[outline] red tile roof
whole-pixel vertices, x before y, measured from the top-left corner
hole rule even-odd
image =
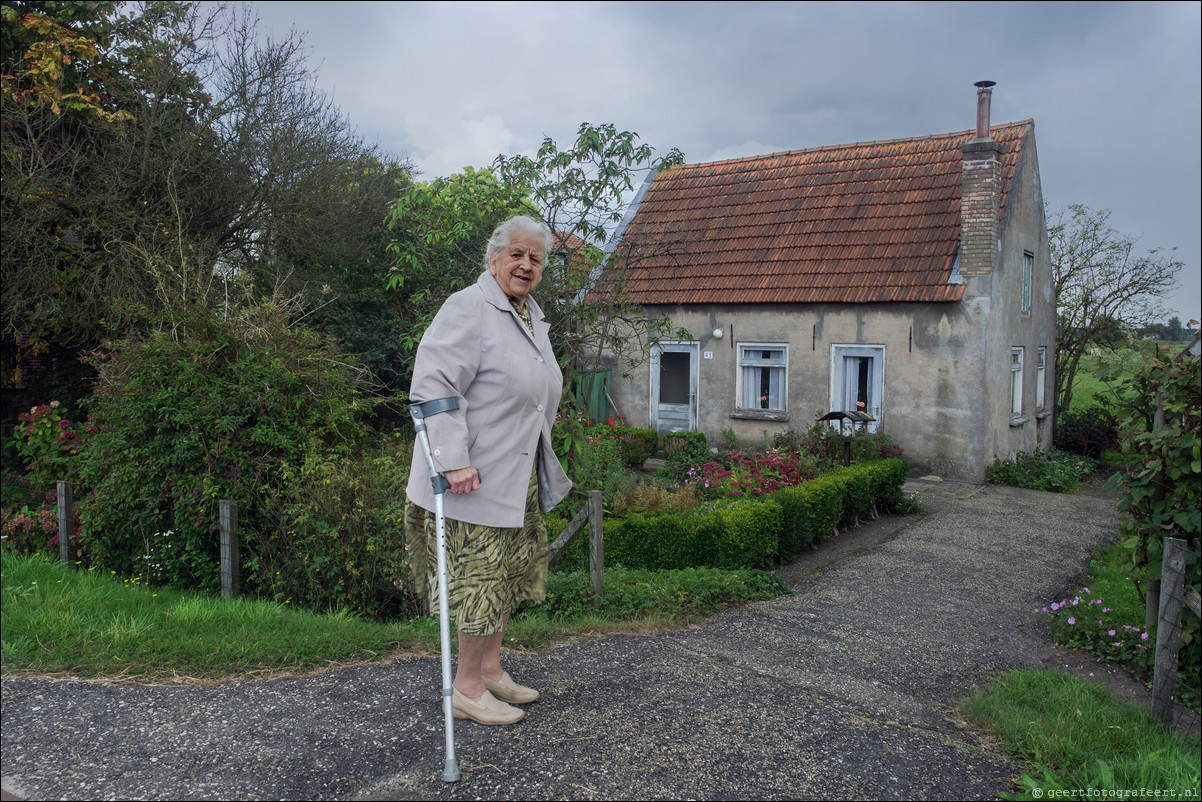
[[[623,238],[629,243],[670,242],[659,254],[636,259],[624,279],[630,299],[644,304],[878,302],[886,301],[941,302],[961,300],[963,284],[948,284],[959,242],[962,146],[976,135],[968,132],[810,149],[757,157],[669,168],[654,180]],[[1017,158],[1032,128],[1031,120],[993,127],[991,132],[1002,148],[1002,208]]]

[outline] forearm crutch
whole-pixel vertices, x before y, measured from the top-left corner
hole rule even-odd
[[[455,751],[452,701],[451,648],[450,640],[444,498],[444,493],[450,486],[449,480],[437,472],[434,464],[424,419],[435,414],[458,409],[458,398],[449,397],[409,405],[414,424],[417,439],[425,458],[434,494],[437,540],[437,567],[442,673],[442,701],[445,723],[446,757],[443,775],[444,782],[454,782],[460,779]]]

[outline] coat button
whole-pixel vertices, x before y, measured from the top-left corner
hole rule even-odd
[[[433,453],[436,457],[441,455],[441,450],[439,449],[435,449]]]
[[[541,412],[542,411],[544,410],[544,405],[540,404],[537,406],[537,410]]]
[[[542,363],[544,362],[544,358],[540,356],[536,358],[538,362]]]

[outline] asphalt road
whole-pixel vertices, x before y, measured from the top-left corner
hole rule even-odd
[[[1022,770],[956,713],[957,703],[1002,671],[1022,667],[1071,669],[1139,702],[1139,683],[1050,645],[1031,612],[1077,586],[1093,548],[1118,536],[1112,498],[917,481],[907,486],[919,492],[929,514],[872,522],[832,539],[824,547],[781,570],[797,594],[732,610],[684,631],[580,639],[537,653],[506,653],[504,663],[514,678],[543,692],[521,723],[504,729],[459,722],[456,730],[461,782],[444,784],[438,658],[405,658],[379,664],[346,666],[302,678],[240,681],[211,686],[180,684],[143,685],[8,677],[2,683],[3,789],[26,799],[993,799]]]

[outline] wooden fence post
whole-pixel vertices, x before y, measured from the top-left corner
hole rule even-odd
[[[60,561],[65,566],[70,567],[74,561],[74,556],[70,537],[73,533],[73,504],[71,482],[60,479],[57,483],[57,506],[59,541]]]
[[[595,599],[599,599],[603,591],[603,533],[602,524],[603,512],[601,491],[594,490],[589,492],[589,530],[590,584],[592,593]]]
[[[1160,590],[1151,715],[1153,720],[1170,727],[1173,723],[1173,713],[1181,630],[1181,620],[1184,595],[1185,541],[1177,538],[1165,538],[1162,562],[1162,578]]]
[[[235,502],[228,500],[220,500],[219,505],[220,531],[220,574],[222,598],[233,598],[238,596],[240,592],[239,562],[238,558],[239,544],[237,529],[237,507]]]

